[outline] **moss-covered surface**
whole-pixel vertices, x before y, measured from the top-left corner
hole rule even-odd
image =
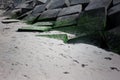
[[[120,28],[115,29],[108,31],[105,30],[106,26],[106,17],[104,9],[98,9],[100,10],[96,10],[86,11],[80,14],[79,18],[77,19],[66,18],[64,19],[65,18],[58,19],[55,23],[56,18],[40,18],[30,17],[28,20],[27,18],[25,19],[26,23],[31,24],[32,24],[32,26],[24,27],[19,29],[18,31],[38,31],[42,32],[51,30],[54,31],[61,31],[67,33],[73,34],[77,37],[69,40],[67,34],[51,34],[37,35],[35,36],[44,37],[52,38],[62,40],[66,43],[84,43],[94,45],[102,48],[108,50],[115,52],[119,54],[120,54],[120,32],[119,34]],[[33,24],[36,20],[38,22],[34,24]]]
[[[65,34],[53,34],[47,35],[48,34],[44,35],[37,35],[35,36],[45,37],[57,39],[62,40],[66,43],[68,40],[68,36]]]
[[[13,19],[17,19],[18,16],[16,14],[12,14],[14,15],[11,15],[12,20]]]
[[[53,27],[59,27],[70,26],[78,23],[77,22],[75,19],[74,21],[69,19],[66,20],[60,20],[59,22],[59,20],[55,22],[55,26]]]
[[[38,17],[37,19],[38,23],[40,21],[55,21],[57,19],[55,17],[51,18],[46,18]]]
[[[36,17],[30,17],[32,18],[25,19],[24,22],[28,24],[34,24],[34,23],[36,19]]]
[[[54,21],[49,21],[51,22],[38,22],[32,25],[37,26],[52,26],[54,23]]]
[[[81,14],[81,16],[80,16],[78,21],[78,25],[81,29],[82,32],[87,32],[88,33],[89,32],[102,31],[105,29],[105,24],[106,22],[105,15],[101,16],[96,15],[98,16],[94,15],[89,15],[89,13],[83,13],[85,14]]]
[[[18,31],[38,31],[42,32],[44,31],[48,31],[53,27],[46,27],[42,26],[40,27],[36,26],[38,27],[34,26],[29,26],[27,27],[19,28]]]

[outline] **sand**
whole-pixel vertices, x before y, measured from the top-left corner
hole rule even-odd
[[[0,17],[0,80],[120,80],[120,56],[114,53],[106,51],[97,47],[90,45],[80,43],[78,44],[65,44],[60,40],[52,39],[41,37],[35,37],[35,35],[39,33],[37,32],[33,32],[35,33],[29,32],[16,32],[18,28],[26,26],[26,24],[21,22],[6,24],[1,23],[1,21],[6,17]]]

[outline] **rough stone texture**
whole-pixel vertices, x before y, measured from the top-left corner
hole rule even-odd
[[[113,5],[120,4],[120,0],[113,0]]]
[[[24,2],[20,4],[19,4],[15,7],[16,9],[21,8],[32,8],[36,5],[35,4],[34,2],[29,3]]]
[[[43,5],[39,5],[35,6],[35,8],[33,10],[26,14],[26,13],[19,17],[20,18],[25,17],[23,16],[27,16],[23,19],[29,21],[30,23],[34,23],[35,20],[40,16],[43,11],[45,11],[45,8],[46,4],[41,4]]]
[[[76,6],[66,7],[68,8],[63,8],[58,15],[59,16],[61,16],[73,14],[81,12],[82,8],[82,6],[80,5],[74,5]]]
[[[0,0],[0,9],[4,9],[5,8],[9,5],[11,0]]]
[[[65,44],[68,40],[68,38],[67,34],[46,34],[44,35],[38,35],[36,36],[42,37],[46,37],[55,39],[62,40],[63,40]]]
[[[46,7],[47,9],[51,9],[62,8],[66,6],[65,0],[51,0]]]
[[[70,5],[82,4],[86,4],[87,2],[87,4],[91,1],[89,0],[68,0],[70,1]]]
[[[39,20],[48,19],[52,19],[56,18],[61,9],[51,9],[53,10],[48,10],[43,12],[38,19]]]
[[[116,13],[120,12],[120,4],[119,4],[115,6],[113,6],[110,10],[109,8],[108,15],[112,15]]]
[[[45,10],[45,6],[47,5],[39,5],[37,6],[33,9],[32,14],[39,13],[43,12]]]
[[[21,4],[23,0],[13,0],[14,4],[14,6],[16,6],[20,4],[20,2]]]
[[[111,33],[116,34],[114,35],[119,35],[120,37],[120,24],[119,26],[108,31]]]
[[[69,0],[65,0],[66,5],[69,7],[70,5],[70,1]]]
[[[36,0],[32,0],[26,1],[28,0],[17,1],[15,0],[14,3],[15,8],[33,8],[37,5],[45,4],[43,2]]]
[[[34,21],[34,19],[36,19],[39,15],[40,17],[41,11],[42,13],[45,9],[45,5],[40,5],[36,6],[31,12],[29,12],[25,18],[25,20],[30,21],[30,20]],[[22,16],[24,16],[23,14]],[[25,14],[26,16],[26,13]]]
[[[32,13],[32,11],[29,11],[19,16],[17,16],[17,19],[22,19],[26,17]]]
[[[35,23],[35,22],[41,14],[42,13],[38,13],[34,14],[29,14],[24,18],[23,19],[26,23],[31,24]],[[25,15],[26,15],[26,14],[25,13]]]
[[[13,14],[11,15],[18,17],[22,15],[27,12],[28,12],[34,8],[38,3],[39,5],[39,2],[37,1],[32,0],[28,1],[23,1],[19,2],[21,1],[15,2],[16,3],[16,7],[15,5],[13,9],[7,9],[9,10],[5,13],[9,15],[9,14]],[[14,12],[15,12],[15,13],[14,14]]]
[[[112,1],[113,0],[95,0],[91,1],[89,5],[85,8],[86,12],[88,10],[98,9],[99,8],[104,8],[107,12],[107,10],[110,5]]]
[[[44,3],[48,2],[46,1],[48,0],[37,0],[43,2]]]
[[[106,35],[106,44],[108,45],[109,49],[110,50],[117,53],[120,53],[120,35],[117,34],[119,33],[115,34],[114,32],[108,32]]]
[[[32,9],[25,8],[21,8],[23,9],[15,9],[10,12],[11,13],[7,12],[10,14],[7,15],[11,15],[12,18],[18,18],[18,17],[23,15],[30,11]]]
[[[3,20],[0,22],[4,23],[9,24],[7,23],[12,23],[19,22],[19,20],[11,19],[6,19],[8,20]]]
[[[78,37],[68,40],[68,43],[84,43],[94,45],[100,47],[101,46],[100,42],[101,44],[101,37],[99,35],[95,34],[88,34],[90,35],[86,35]]]
[[[118,5],[117,5],[113,7],[110,9],[109,8],[108,15],[108,26],[111,26],[112,28],[117,26],[120,25],[120,4]]]
[[[80,14],[73,14],[75,15],[70,15],[66,16],[58,17],[54,27],[69,26],[70,25],[76,24],[76,21],[79,15]]]
[[[36,26],[52,26],[53,24],[53,22],[38,22],[32,25]]]
[[[18,31],[36,31],[41,32],[50,30],[52,27],[47,27],[43,26],[37,27],[39,26],[29,26],[27,27],[19,28]]]
[[[106,18],[105,14],[105,10],[103,9],[98,9],[96,10],[86,11],[82,13],[81,14],[78,20],[78,25],[81,29],[82,32],[88,32],[86,33],[93,32],[97,31],[97,32],[105,29]]]

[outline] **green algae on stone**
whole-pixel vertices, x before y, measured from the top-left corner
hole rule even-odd
[[[40,16],[37,20],[37,22],[44,21],[55,21],[57,19],[55,18],[41,18]]]
[[[79,15],[80,14],[72,14],[74,15],[70,15],[59,17],[58,16],[56,23],[55,21],[55,26],[53,27],[59,27],[68,26],[72,25],[77,24],[77,19]]]
[[[61,10],[61,8],[57,9],[55,9],[47,10],[42,13],[41,14],[38,18],[37,21],[50,20],[56,20],[58,14]]]
[[[40,32],[44,31],[48,31],[53,27],[46,27],[42,26],[44,27],[40,27],[36,26],[38,27],[34,26],[29,26],[27,27],[19,28],[18,31],[40,31]]]
[[[25,23],[29,24],[33,24],[35,22],[36,18],[32,18],[32,17],[28,19],[23,20],[25,21]]]
[[[82,13],[81,13],[79,18],[78,21],[78,25],[81,29],[81,31],[86,32],[90,33],[89,32],[99,31],[103,31],[104,30],[106,25],[105,26],[106,21],[105,10],[103,9],[98,10],[100,9],[96,10],[86,11]]]
[[[57,39],[62,40],[66,43],[68,41],[68,37],[67,34],[47,34],[43,35],[37,35],[35,36],[45,37]]]
[[[47,22],[49,21],[45,22],[38,22],[32,25],[37,26],[52,26],[54,22],[50,21],[52,22]]]
[[[74,21],[72,20],[65,20],[61,21],[57,21],[55,22],[55,26],[53,27],[60,27],[69,26],[73,25],[77,23],[74,19]]]
[[[14,14],[15,15],[11,15],[12,20],[13,19],[17,19],[18,16]]]

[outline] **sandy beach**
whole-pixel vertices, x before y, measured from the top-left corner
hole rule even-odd
[[[27,24],[21,22],[6,24],[1,23],[1,21],[6,17],[0,17],[0,80],[120,80],[120,56],[114,53],[110,52],[104,50],[94,46],[81,43],[77,44],[66,44],[64,43],[60,40],[53,39],[41,37],[36,37],[35,35],[40,33],[36,32],[15,32],[20,28],[28,25],[25,25]]]

